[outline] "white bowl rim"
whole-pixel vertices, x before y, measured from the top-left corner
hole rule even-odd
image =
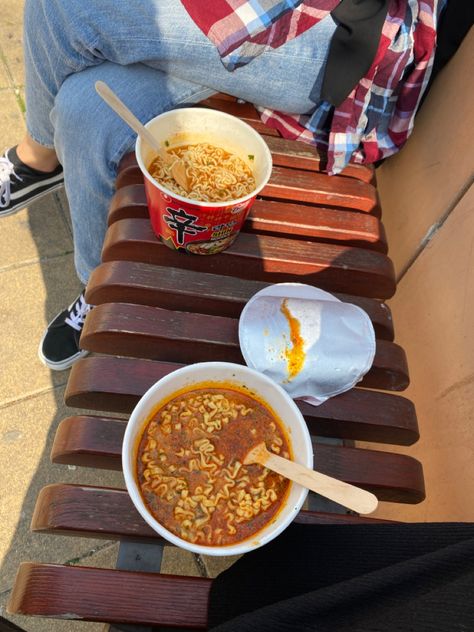
[[[140,136],[137,136],[135,147],[135,155],[141,171],[145,178],[164,193],[184,203],[213,208],[222,208],[228,206],[236,206],[245,202],[258,195],[268,182],[273,168],[273,162],[270,150],[260,134],[244,121],[230,114],[216,110],[206,108],[192,107],[182,107],[164,112],[149,120],[145,125],[148,129],[157,119],[171,117],[177,111],[182,111],[191,110],[195,112],[203,111],[207,114],[212,113],[218,116],[226,118],[244,126],[255,136],[267,157],[267,167],[265,175],[262,179],[262,184],[246,195],[236,199],[217,202],[207,202],[184,197],[168,189],[162,185],[153,178],[144,164],[141,153],[142,142]]]
[[[190,364],[169,373],[153,384],[144,394],[136,405],[131,414],[125,431],[122,448],[122,467],[127,490],[136,509],[151,528],[165,539],[179,547],[195,553],[213,556],[226,556],[242,554],[258,548],[269,542],[280,534],[294,519],[299,512],[304,503],[308,493],[307,489],[292,482],[293,487],[299,488],[297,497],[293,507],[282,521],[276,520],[274,529],[262,538],[257,534],[235,544],[224,546],[209,546],[194,544],[184,540],[169,531],[153,517],[144,504],[133,473],[130,469],[128,461],[128,456],[133,447],[136,434],[143,426],[149,412],[149,402],[157,389],[171,382],[178,376],[197,374],[203,369],[219,369],[223,367],[231,370],[240,371],[251,377],[261,380],[279,393],[292,409],[300,423],[302,438],[306,454],[298,454],[298,461],[309,467],[313,467],[313,454],[311,438],[303,416],[296,404],[284,389],[270,378],[251,368],[240,364],[214,361]],[[217,380],[203,377],[201,381],[219,382]],[[240,383],[237,376],[235,382]],[[252,385],[251,389],[258,391]]]

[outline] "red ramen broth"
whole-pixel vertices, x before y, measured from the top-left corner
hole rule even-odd
[[[280,422],[269,408],[260,401],[232,385],[232,388],[211,386],[181,392],[165,402],[149,420],[139,441],[137,457],[137,479],[144,502],[155,519],[176,536],[193,543],[209,546],[232,545],[254,536],[277,514],[289,489],[290,481],[260,465],[243,465],[242,461],[250,448],[263,441],[272,452],[290,459],[290,448]]]

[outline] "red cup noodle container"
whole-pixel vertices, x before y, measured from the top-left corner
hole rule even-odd
[[[148,167],[157,154],[138,138],[136,144],[136,157],[144,178],[146,194],[151,223],[155,234],[170,248],[194,254],[213,254],[223,251],[235,240],[257,195],[267,183],[271,174],[272,162],[270,151],[260,135],[238,118],[221,112],[202,108],[182,108],[163,113],[150,121],[145,125],[164,148],[207,142],[239,156],[251,168],[257,185],[252,192],[238,199],[224,202],[202,202],[183,197],[169,190],[156,181],[148,171]]]

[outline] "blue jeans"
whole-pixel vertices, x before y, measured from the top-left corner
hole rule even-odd
[[[166,110],[198,102],[216,92],[225,92],[252,103],[287,112],[307,113],[315,106],[308,96],[314,84],[321,85],[330,40],[336,25],[330,15],[297,38],[277,49],[269,49],[249,64],[232,72],[227,71],[222,64],[215,48],[189,17],[179,0],[104,0],[88,2],[81,0],[27,0],[25,5],[24,36],[28,134],[43,146],[54,148],[64,169],[65,186],[72,219],[76,272],[85,285],[92,270],[99,264],[110,200],[113,194],[117,168],[122,156],[133,148],[136,135],[110,109],[95,92],[94,85],[97,80],[106,81],[143,123]]]

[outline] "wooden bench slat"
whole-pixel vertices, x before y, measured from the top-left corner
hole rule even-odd
[[[26,562],[20,566],[7,608],[10,613],[77,620],[164,626],[179,626],[197,629],[206,629],[209,592],[212,580],[205,578],[177,576],[154,573],[135,572],[76,566],[67,566]]]
[[[51,461],[54,463],[72,465],[83,465],[90,467],[120,471],[122,469],[121,454],[117,447],[123,440],[124,433],[127,422],[123,420],[111,417],[84,415],[76,415],[64,418],[57,428],[51,452]]]
[[[247,119],[243,118],[249,125],[251,127],[257,132],[266,138],[269,137],[280,137],[280,133],[275,129],[269,127],[264,123],[261,120],[249,118]]]
[[[263,234],[312,240],[324,243],[334,243],[371,249],[387,253],[387,243],[384,229],[379,219],[371,215],[342,210],[265,200],[256,200],[252,207],[241,232],[256,232]],[[112,199],[108,216],[108,226],[121,219],[149,217],[148,209],[144,187],[139,184],[120,188]]]
[[[267,184],[259,194],[259,198],[267,198],[339,208],[374,214],[379,218],[381,211],[377,191],[373,185],[357,179],[339,176],[331,176],[321,173],[273,165],[271,176]],[[138,165],[134,166],[132,162],[128,162],[117,174],[116,188],[120,189],[130,185],[143,184],[143,177]]]
[[[143,519],[136,510],[127,491],[101,487],[66,484],[52,484],[43,488],[38,495],[31,524],[32,531],[39,533],[96,538],[112,540],[128,540],[152,543],[161,543],[165,542]],[[380,520],[348,514],[336,514],[302,510],[295,518],[295,522],[302,524],[354,524],[387,522]]]
[[[248,102],[238,99],[231,101],[223,100],[214,95],[201,101],[197,105],[197,107],[204,107],[218,110],[226,113],[246,121],[261,121],[259,114],[254,105]]]
[[[92,273],[86,289],[86,299],[92,306],[108,302],[122,302],[154,306],[172,310],[194,312],[238,318],[247,301],[256,293],[270,284],[267,283],[192,271],[184,271],[178,268],[162,267],[138,262],[112,261],[101,264]],[[372,321],[377,338],[393,341],[394,336],[392,315],[389,307],[379,300],[336,293],[335,296],[344,302],[353,303],[365,311]]]
[[[291,169],[274,165],[271,176],[268,183],[260,193],[259,197],[265,197],[338,207],[349,208],[360,211],[379,214],[379,202],[376,189],[371,185],[355,179],[338,176],[329,176],[315,172],[310,172],[298,169]]]
[[[124,187],[128,187],[138,185],[143,185],[143,176],[136,164],[133,153],[129,155],[134,158],[123,162],[122,162],[118,172],[115,184],[116,190],[119,190]]]
[[[81,336],[81,348],[91,351],[112,355],[142,358],[173,363],[189,363],[211,361],[227,361],[242,364],[244,360],[240,349],[238,333],[238,319],[204,314],[175,311],[154,307],[124,303],[105,303],[96,307],[88,314]],[[378,339],[373,366],[360,382],[360,386],[390,390],[403,390],[408,386],[409,380],[406,359],[403,349],[394,343]]]
[[[162,543],[166,542],[143,519],[137,511],[126,489],[120,489],[83,485],[61,483],[49,485],[41,489],[37,497],[31,524],[31,531],[50,534],[97,538],[111,540],[127,540]]]
[[[413,444],[419,437],[415,410],[413,404],[407,399],[400,396],[359,389],[352,390],[330,399],[320,406],[312,406],[303,402],[297,402],[311,430],[316,434],[323,436],[403,444]],[[159,379],[174,369],[173,365],[148,360],[112,357],[90,356],[80,360],[72,367],[65,394],[65,399],[68,406],[119,413],[130,413],[142,395]]]
[[[88,415],[77,415],[63,419],[59,426],[55,438],[51,454],[52,462],[115,470],[121,470],[121,458],[120,453],[126,421],[110,417],[100,417]],[[331,465],[330,460],[335,455],[338,463],[341,450],[318,443],[314,449],[319,463],[319,467],[336,469],[338,465]],[[368,454],[367,450],[352,452],[348,448],[344,448],[343,455],[363,454],[363,459]],[[386,452],[377,452],[378,458],[385,459]],[[315,434],[310,424],[311,435]],[[337,475],[343,475],[339,471]]]
[[[313,436],[314,467],[318,471],[372,491],[382,500],[413,503],[420,502],[424,497],[424,486],[420,463],[411,457],[395,453],[319,443]],[[120,457],[126,422],[112,418],[96,418],[88,416],[67,418],[61,423],[52,451],[52,461],[98,468],[100,464],[108,469],[121,469]]]
[[[265,140],[272,154],[273,163],[278,166],[284,166],[315,171],[323,172],[326,161],[324,155],[322,158],[314,146],[302,142],[290,140],[279,137],[270,136],[265,138]],[[355,178],[364,182],[374,184],[375,172],[373,165],[361,165],[353,163],[349,163],[339,175],[342,176]]]
[[[354,389],[327,401],[320,406],[316,407],[301,401],[295,401],[305,419],[311,434],[322,437],[338,438],[345,440],[354,440],[405,445],[411,445],[419,439],[419,432],[414,404],[408,399],[398,396],[359,389]]]
[[[166,266],[274,283],[299,281],[315,285],[333,292],[342,292],[374,298],[385,299],[393,296],[395,289],[395,278],[393,264],[387,256],[381,253],[358,248],[242,233],[230,247],[221,253],[210,256],[186,256],[169,248],[155,237],[148,219],[124,219],[111,225],[107,232],[102,253],[102,261],[123,260],[143,262]]]
[[[270,235],[309,239],[324,243],[338,243],[351,246],[371,249],[386,253],[388,249],[384,229],[379,219],[366,213],[355,213],[338,209],[319,207],[314,207],[298,204],[265,200],[256,200],[250,211],[249,216],[243,228],[243,232],[256,232]]]

